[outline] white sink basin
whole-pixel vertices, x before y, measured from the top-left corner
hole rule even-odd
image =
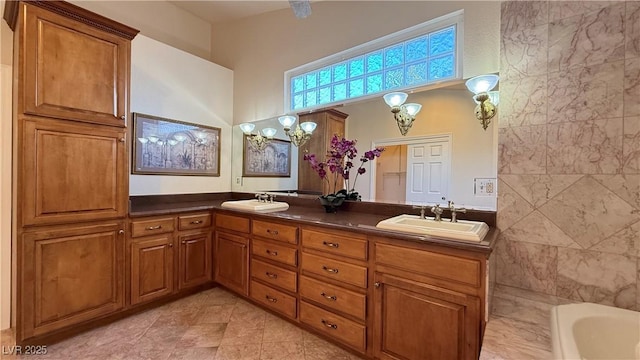
[[[221,204],[222,207],[230,209],[250,211],[261,212],[274,212],[287,210],[289,207],[288,203],[284,202],[261,202],[256,199],[251,199],[249,200],[244,200],[226,201]]]
[[[482,241],[488,232],[489,228],[486,223],[466,220],[459,220],[455,223],[450,222],[448,218],[441,221],[435,221],[431,218],[422,219],[417,215],[401,215],[381,221],[375,226],[379,228],[414,234],[428,235],[457,240],[461,240],[478,242]]]

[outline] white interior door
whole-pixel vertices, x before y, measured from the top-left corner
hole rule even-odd
[[[438,141],[421,143],[408,145],[407,170],[406,202],[410,204],[433,204],[438,203],[442,204],[448,197],[450,174],[450,142],[440,140]]]

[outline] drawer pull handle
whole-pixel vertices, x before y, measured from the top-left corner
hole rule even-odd
[[[147,230],[157,230],[162,228],[162,225],[158,225],[156,226],[150,226],[145,229]]]
[[[322,321],[321,319],[322,324],[329,328],[336,330],[337,330],[338,326],[337,324],[333,324],[323,319]]]
[[[122,235],[123,234],[126,232],[122,229],[121,228],[118,232],[118,234]]]
[[[326,295],[323,291],[320,295],[327,299],[328,300],[335,301],[337,300],[337,296],[333,295],[334,296],[330,296]]]
[[[273,303],[277,303],[275,302],[279,301],[275,298],[271,297],[268,295],[266,295],[265,298],[269,301]]]
[[[339,243],[335,243],[324,241],[323,240],[323,245],[334,248],[339,248]]]
[[[189,223],[195,225],[200,224],[204,222],[201,220],[194,220],[196,221],[192,221]]]
[[[269,255],[274,256],[278,256],[278,252],[276,251],[272,251],[268,249],[267,248],[266,253]]]
[[[336,274],[340,271],[338,269],[330,268],[326,266],[323,266],[322,269],[330,273]]]
[[[267,272],[265,273],[267,277],[275,279],[279,276],[278,275],[273,273]]]
[[[279,234],[278,231],[279,230],[274,230],[268,229],[265,231],[270,234],[276,236]]]

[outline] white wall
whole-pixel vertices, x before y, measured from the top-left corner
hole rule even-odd
[[[139,34],[132,42],[131,101],[131,111],[193,123],[207,125],[221,128],[220,177],[185,176],[130,175],[130,195],[193,193],[220,192],[231,191],[231,127],[233,116],[233,72],[227,69]]]
[[[398,31],[464,8],[463,63],[463,78],[499,71],[500,49],[500,1],[319,1],[312,4],[313,13],[306,19],[296,19],[289,8],[243,19],[212,25],[211,60],[234,70],[234,124],[270,118],[285,114],[283,100],[285,71]]]
[[[11,202],[12,193],[11,189],[12,173],[11,169],[12,147],[12,65],[13,33],[3,19],[0,25],[0,330],[10,327],[11,321],[11,260],[12,256],[11,247],[11,220]],[[4,9],[5,0],[0,0],[0,9]]]
[[[164,43],[209,60],[211,41],[211,25],[205,21],[167,1],[132,1],[70,0],[71,3],[111,19],[140,30],[141,34]]]
[[[298,148],[292,145],[291,152],[291,170],[290,177],[242,177],[243,171],[243,134],[238,125],[233,127],[233,147],[232,151],[233,155],[232,164],[232,191],[243,192],[250,192],[276,190],[293,190],[297,189],[298,166]],[[252,133],[257,133],[258,130],[269,127],[274,128],[278,130],[274,138],[278,139],[289,140],[276,117],[255,122],[256,127]]]

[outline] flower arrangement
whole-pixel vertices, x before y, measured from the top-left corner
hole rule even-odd
[[[334,197],[355,200],[360,200],[360,196],[355,190],[355,185],[359,175],[366,173],[364,164],[369,161],[379,157],[384,150],[384,147],[377,147],[366,152],[360,158],[360,164],[353,179],[353,183],[351,183],[351,170],[354,169],[354,161],[357,157],[358,152],[356,148],[357,140],[350,140],[334,135],[331,140],[330,147],[324,162],[319,162],[315,154],[304,154],[304,160],[309,162],[312,168],[322,180],[327,181],[329,188],[333,192],[324,196],[326,198]],[[339,186],[341,189],[340,176],[345,180],[346,189],[338,190]]]

